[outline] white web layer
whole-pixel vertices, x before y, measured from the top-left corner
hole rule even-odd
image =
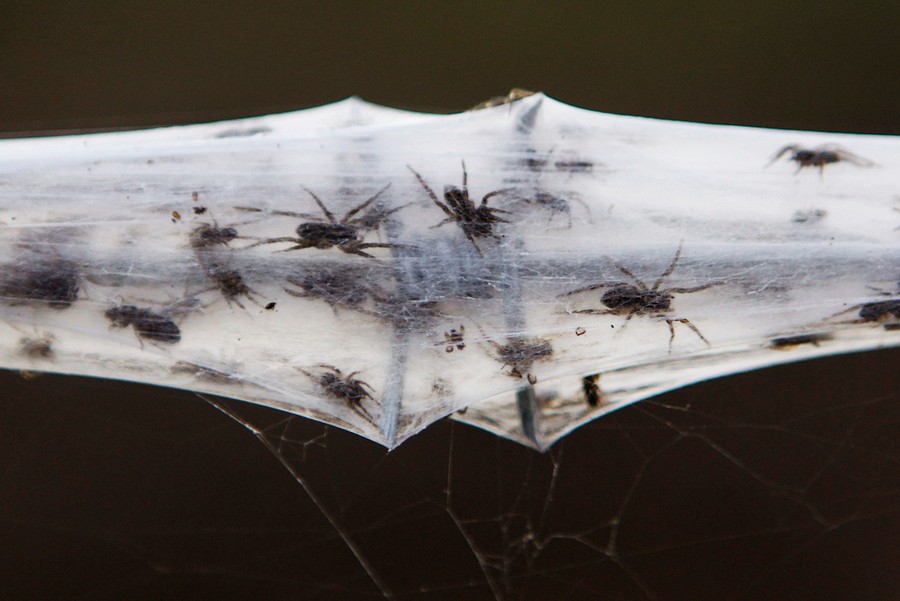
[[[447,414],[483,428],[541,449],[589,420],[629,403],[703,379],[816,356],[898,345],[898,322],[900,140],[887,137],[804,133],[666,122],[588,112],[536,95],[506,106],[450,116],[411,114],[352,100],[302,112],[225,123],[137,132],[12,141],[0,143],[0,361],[8,368],[101,376],[166,385],[252,401],[346,428],[391,448]],[[822,168],[802,165],[806,149],[837,159]],[[464,160],[471,207],[448,186],[462,187]],[[787,145],[797,145],[767,167],[768,158]],[[330,223],[316,199],[335,216]]]

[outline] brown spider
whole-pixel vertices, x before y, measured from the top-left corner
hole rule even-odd
[[[339,369],[330,365],[319,365],[325,371],[315,374],[303,371],[316,381],[328,397],[346,402],[350,407],[371,422],[375,420],[361,404],[366,399],[375,400],[369,391],[375,391],[368,383],[354,378],[361,371],[355,371],[346,375]]]
[[[366,243],[362,241],[366,232],[377,229],[391,214],[404,208],[408,205],[386,210],[374,208],[355,218],[357,213],[366,209],[374,202],[391,186],[388,184],[374,195],[348,212],[338,221],[319,198],[309,189],[303,188],[313,198],[324,214],[325,219],[308,214],[285,211],[271,211],[275,215],[295,217],[311,220],[299,224],[296,229],[297,237],[281,237],[262,240],[247,248],[281,242],[291,242],[295,245],[284,250],[288,251],[309,248],[328,249],[336,246],[343,252],[369,258],[376,258],[362,249],[369,248],[397,248],[405,245],[389,243]],[[235,207],[239,210],[259,212],[260,209],[248,207]]]
[[[177,324],[167,316],[146,308],[142,308],[132,305],[117,305],[105,311],[105,317],[111,322],[114,327],[122,328],[132,326],[137,337],[173,345],[181,340],[181,331]]]
[[[493,237],[496,241],[501,238],[493,230],[494,223],[509,223],[508,221],[496,216],[495,213],[507,213],[507,211],[486,206],[487,202],[491,197],[509,192],[510,188],[492,191],[482,198],[480,205],[476,206],[470,198],[467,186],[467,173],[464,160],[462,161],[463,175],[462,189],[452,185],[446,185],[444,189],[444,197],[446,204],[441,202],[419,173],[414,170],[411,166],[407,165],[410,170],[433,201],[447,216],[444,220],[431,228],[436,228],[455,221],[480,255],[481,252],[476,242],[476,238]]]
[[[695,334],[708,345],[710,344],[700,331],[687,319],[682,318],[678,319],[665,317],[672,309],[673,295],[697,292],[722,283],[716,282],[689,288],[672,288],[660,289],[663,282],[675,269],[680,258],[682,249],[680,245],[671,264],[659,277],[651,288],[622,265],[612,261],[618,270],[633,280],[634,284],[626,283],[599,283],[577,289],[566,293],[560,296],[569,296],[583,292],[605,287],[611,287],[601,296],[601,301],[608,309],[590,309],[574,311],[574,313],[596,315],[626,315],[625,324],[636,315],[645,315],[657,318],[663,318],[670,330],[669,353],[675,336],[674,323],[682,323],[690,327]]]
[[[511,367],[509,375],[518,378],[525,377],[531,385],[537,384],[537,378],[528,371],[535,362],[546,360],[552,356],[553,352],[551,343],[545,339],[518,336],[509,338],[507,344],[501,345],[486,337],[487,342],[493,347],[497,354],[497,360],[502,363],[503,367]]]
[[[799,164],[795,173],[806,167],[819,167],[820,175],[824,176],[824,165],[845,161],[860,166],[871,167],[874,163],[858,156],[838,146],[832,145],[823,145],[810,149],[794,144],[783,147],[772,156],[767,166],[777,161],[783,156],[790,153],[788,159]]]

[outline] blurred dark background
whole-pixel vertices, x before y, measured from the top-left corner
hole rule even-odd
[[[0,597],[12,599],[369,599],[387,595],[402,599],[895,599],[900,588],[900,352],[895,349],[791,365],[697,385],[618,412],[580,430],[543,455],[464,426],[439,423],[390,454],[355,436],[265,409],[228,403],[276,448],[294,476],[247,429],[190,393],[113,382],[48,376],[26,381],[14,373],[0,373]],[[539,90],[573,105],[604,111],[684,120],[803,129],[898,134],[900,7],[896,2],[762,3],[330,2],[211,3],[0,3],[0,131],[8,135],[68,130],[97,130],[207,121],[316,106],[355,94],[385,105],[424,111],[459,111],[516,86]],[[344,537],[371,563],[369,577]]]

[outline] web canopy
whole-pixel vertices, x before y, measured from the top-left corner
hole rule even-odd
[[[282,409],[351,431],[391,448],[446,415],[540,449],[608,411],[694,382],[800,359],[897,345],[900,341],[899,142],[891,137],[809,133],[669,122],[584,111],[538,94],[501,106],[447,116],[402,112],[352,99],[317,109],[230,122],[135,132],[7,141],[0,143],[0,360],[4,367],[132,380],[216,394]]]

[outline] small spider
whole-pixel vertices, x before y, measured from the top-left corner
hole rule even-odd
[[[798,166],[795,173],[806,167],[818,167],[822,177],[825,165],[845,161],[860,166],[871,166],[875,164],[840,147],[833,145],[823,145],[810,149],[793,144],[784,146],[772,156],[767,166],[772,164],[790,152],[789,160],[796,162]]]
[[[139,307],[132,305],[117,305],[107,310],[104,315],[112,324],[112,326],[121,328],[132,326],[137,337],[159,342],[171,344],[179,342],[181,338],[181,332],[177,324],[168,317],[160,313],[156,313],[149,309]]]
[[[599,406],[604,400],[604,396],[599,385],[600,374],[593,374],[591,375],[587,375],[582,378],[582,388],[585,399],[589,407],[593,408]]]
[[[509,375],[518,378],[525,377],[529,383],[533,385],[537,383],[537,377],[528,372],[532,365],[536,362],[548,359],[552,356],[553,352],[551,343],[545,339],[518,336],[509,338],[507,344],[501,345],[486,337],[487,342],[492,346],[497,354],[496,358],[503,366],[512,368]]]
[[[326,396],[346,402],[350,408],[357,412],[372,423],[373,419],[362,404],[365,399],[375,400],[370,391],[374,392],[373,388],[366,382],[353,378],[361,371],[355,371],[345,375],[340,369],[329,365],[319,365],[324,371],[314,374],[304,371],[309,376],[315,380],[323,390]]]
[[[450,354],[455,349],[460,351],[464,350],[466,346],[464,340],[465,329],[464,325],[460,325],[458,330],[454,328],[448,332],[444,332],[444,344],[446,344],[445,351]]]
[[[255,291],[246,284],[242,275],[237,271],[217,261],[205,261],[201,263],[205,274],[214,282],[215,286],[205,291],[218,289],[228,304],[234,303],[242,309],[246,309],[238,299],[239,296],[243,296],[258,305],[259,304],[254,296]]]
[[[491,197],[509,192],[511,189],[502,189],[490,192],[482,198],[480,205],[476,206],[470,198],[467,186],[467,173],[464,160],[462,161],[463,175],[462,189],[450,184],[444,187],[444,197],[446,204],[440,201],[434,192],[426,183],[420,174],[408,165],[408,167],[433,201],[447,216],[444,220],[431,228],[436,228],[449,223],[456,223],[480,255],[480,250],[475,239],[491,237],[498,241],[501,237],[495,233],[493,228],[495,223],[509,223],[508,221],[496,216],[495,213],[507,213],[507,211],[490,207],[486,204]]]
[[[532,195],[518,197],[519,202],[537,207],[550,212],[550,222],[557,215],[563,215],[566,217],[569,229],[572,225],[571,204],[573,201],[581,205],[590,217],[590,210],[586,203],[577,198],[568,199],[554,195],[545,191],[538,191]]]
[[[608,309],[590,309],[574,311],[574,313],[596,315],[626,315],[625,324],[636,315],[644,315],[664,319],[670,331],[669,353],[675,336],[674,323],[683,323],[689,327],[709,346],[708,341],[699,330],[687,319],[666,318],[665,314],[672,312],[673,294],[693,293],[721,284],[721,282],[715,282],[699,286],[686,288],[672,288],[660,289],[663,281],[674,272],[681,255],[682,248],[680,245],[672,262],[656,281],[651,289],[646,284],[623,266],[613,261],[618,270],[630,278],[635,283],[599,283],[577,289],[566,293],[560,296],[569,296],[583,292],[605,287],[611,287],[601,296],[601,301]]]
[[[406,245],[390,243],[363,243],[363,236],[369,231],[375,230],[392,214],[404,208],[408,205],[386,210],[376,207],[355,218],[357,213],[366,209],[374,202],[391,186],[388,184],[374,195],[348,212],[338,221],[319,198],[309,189],[303,188],[315,201],[324,214],[325,219],[308,214],[284,211],[272,211],[273,215],[287,216],[310,220],[299,224],[296,229],[297,237],[281,237],[262,240],[249,247],[282,242],[290,242],[295,245],[284,251],[298,250],[308,248],[327,249],[335,247],[346,253],[371,258],[376,258],[362,249],[371,248],[400,248]],[[235,207],[239,210],[259,212],[260,209],[245,207]]]

